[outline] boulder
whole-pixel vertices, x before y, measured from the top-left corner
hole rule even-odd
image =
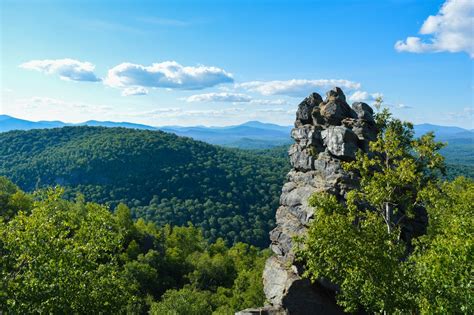
[[[313,112],[313,122],[316,124],[324,124],[326,127],[331,125],[336,126],[341,125],[343,119],[348,118],[357,118],[357,115],[346,102],[346,98],[344,94],[340,88],[335,88],[326,93],[326,99],[319,107],[319,114],[316,109]]]
[[[348,117],[352,117],[351,110],[348,104],[344,103],[329,102],[324,104],[320,106],[320,112],[321,116],[326,120],[327,125],[332,125],[336,126],[340,125],[343,119]]]
[[[322,142],[321,141],[321,135],[319,130],[316,130],[314,126],[308,125],[304,125],[299,128],[293,128],[291,132],[291,136],[300,146],[304,147],[313,146],[318,147],[316,146],[321,146]]]
[[[358,137],[352,130],[342,126],[331,126],[321,132],[321,136],[323,140],[323,142],[327,149],[331,154],[344,160],[354,159],[356,153],[358,149]]]
[[[373,110],[368,104],[361,102],[356,102],[352,104],[352,108],[357,115],[357,118],[360,119],[370,122],[374,122],[373,113],[374,115]]]
[[[310,124],[312,121],[312,116],[311,116],[313,109],[319,105],[323,100],[321,96],[317,93],[312,93],[312,94],[305,98],[298,106],[298,108],[296,114],[296,119],[295,126],[298,127],[299,125]]]
[[[327,92],[326,93],[326,98],[325,102],[338,102],[336,103],[342,102],[346,103],[346,98],[344,93],[343,93],[342,89],[338,87],[335,87]]]
[[[311,170],[313,167],[314,160],[315,158],[311,151],[311,149],[303,148],[299,145],[295,144],[290,147],[289,151],[290,163],[292,166],[294,168],[302,171]]]

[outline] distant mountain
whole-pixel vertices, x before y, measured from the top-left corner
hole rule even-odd
[[[177,126],[169,127],[159,127],[160,130],[173,133],[179,136],[183,136],[206,142],[213,144],[232,147],[247,148],[269,148],[290,143],[290,136],[291,126],[283,126],[255,121],[250,121],[240,125],[221,127],[181,127]]]
[[[256,121],[251,121],[238,125],[222,127],[191,126],[187,127],[179,126],[170,126],[156,127],[140,124],[125,122],[99,121],[92,120],[76,124],[66,123],[59,121],[40,121],[36,122],[19,119],[6,115],[0,115],[0,131],[40,129],[68,126],[80,126],[85,125],[89,126],[120,127],[135,129],[150,130],[160,130],[182,136],[191,138],[209,143],[223,146],[250,149],[261,149],[270,148],[291,143],[290,134],[292,126],[284,126]],[[444,126],[429,124],[420,124],[414,126],[416,136],[420,136],[430,131],[434,131],[436,136],[437,140],[449,142],[451,144],[472,144],[474,141],[474,131],[452,126]]]
[[[458,127],[452,126],[444,126],[429,124],[420,124],[414,126],[415,136],[420,136],[428,132],[434,132],[438,140],[442,140],[444,141],[452,139],[470,139],[472,142],[474,139],[474,131]]]
[[[3,132],[13,130],[20,130],[39,129],[52,128],[65,126],[66,124],[62,122],[58,121],[41,121],[35,122],[16,118],[6,115],[0,115],[0,132]]]
[[[152,130],[156,130],[157,128],[145,125],[126,122],[99,121],[91,120],[81,123],[74,124],[72,123],[66,123],[59,121],[37,121],[37,122],[20,119],[11,116],[5,115],[0,115],[0,132],[15,130],[22,130],[41,129],[54,128],[68,126],[91,126],[114,127],[120,127],[136,129]]]

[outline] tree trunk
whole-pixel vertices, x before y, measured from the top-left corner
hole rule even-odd
[[[392,225],[391,227],[392,219],[392,212],[393,210],[388,201],[387,203],[386,201],[385,206],[385,219],[387,226],[387,230],[388,234],[391,234],[392,232]]]

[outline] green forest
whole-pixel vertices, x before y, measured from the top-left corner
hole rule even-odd
[[[7,179],[0,177],[0,299],[0,309],[8,314],[45,313],[58,314],[115,314],[119,313],[138,314],[212,314],[232,314],[237,310],[260,305],[264,302],[261,274],[268,252],[243,243],[237,243],[230,247],[220,238],[211,243],[205,241],[200,230],[193,226],[173,227],[167,225],[160,227],[153,223],[140,219],[133,221],[128,207],[120,203],[111,214],[107,206],[86,202],[81,194],[72,201],[64,200],[62,188],[49,188],[30,194],[25,193]]]
[[[84,195],[86,200],[108,205],[113,208],[122,202],[130,207],[134,218],[142,218],[162,226],[168,224],[182,226],[189,222],[202,229],[204,238],[215,242],[220,236],[230,244],[245,242],[262,248],[269,245],[268,233],[274,225],[274,212],[278,205],[278,199],[289,165],[285,151],[260,150],[250,151],[223,148],[159,131],[149,131],[120,128],[88,127],[66,127],[62,128],[25,131],[14,131],[0,134],[0,175],[6,176],[25,191],[32,191],[38,188],[59,185],[65,188],[65,198],[72,200],[78,192]]]
[[[64,197],[72,201],[79,192],[88,200],[115,208],[121,202],[131,208],[133,219],[141,218],[155,223],[160,227],[168,224],[182,226],[190,222],[195,226],[201,228],[204,238],[213,242],[219,237],[231,244],[243,242],[263,248],[269,246],[268,233],[274,226],[274,214],[289,165],[286,146],[262,150],[244,150],[224,148],[158,131],[150,131],[119,128],[89,127],[83,126],[0,133],[0,175],[6,176],[25,191],[31,192],[37,189],[57,185],[64,187]],[[465,146],[452,144],[442,150],[447,157],[447,174],[445,178],[452,179],[459,175],[474,178],[474,162],[466,152]]]
[[[65,127],[47,130],[15,131],[0,134],[0,189],[0,309],[9,314],[39,313],[230,314],[242,309],[265,305],[262,278],[263,265],[270,254],[268,231],[272,229],[281,188],[289,169],[286,146],[263,150],[243,150],[223,148],[162,132],[100,127]],[[429,134],[415,140],[412,125],[393,118],[385,111],[377,114],[379,137],[370,144],[371,154],[359,152],[355,161],[344,163],[344,168],[359,177],[359,188],[349,192],[345,206],[330,195],[320,194],[311,198],[310,203],[317,211],[306,238],[296,240],[301,243],[297,256],[305,268],[305,276],[314,281],[324,278],[337,285],[337,303],[348,312],[446,314],[456,313],[469,314],[474,306],[472,283],[474,185],[468,168],[470,156],[449,149]],[[430,223],[420,232],[414,223],[422,210]]]

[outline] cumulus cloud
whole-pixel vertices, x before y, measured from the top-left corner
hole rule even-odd
[[[214,93],[198,94],[190,96],[184,99],[188,102],[249,102],[253,99],[249,96],[244,94],[237,93],[233,93],[224,92],[220,93]]]
[[[405,40],[400,40],[396,42],[395,49],[400,52],[411,52],[415,53],[436,52],[467,52],[471,58],[474,58],[474,32],[473,28],[474,22],[474,1],[470,0],[447,0],[443,5],[438,14],[429,16],[424,22],[419,32],[422,35],[427,35],[426,41],[419,37],[409,37]]]
[[[121,95],[124,96],[133,96],[146,95],[148,94],[148,90],[146,88],[140,87],[131,87],[123,89]]]
[[[112,87],[125,89],[130,87],[157,88],[164,88],[190,90],[198,90],[224,83],[229,83],[233,82],[233,78],[231,74],[219,68],[199,65],[195,67],[191,66],[184,66],[174,61],[167,61],[160,63],[154,63],[150,66],[128,63],[122,63],[110,69],[104,81],[105,84]]]
[[[379,93],[369,93],[365,91],[363,91],[357,90],[359,91],[355,91],[350,97],[349,95],[349,101],[356,102],[367,102],[365,103],[373,102],[379,97],[383,97],[383,94]]]
[[[94,73],[95,66],[89,62],[83,62],[76,60],[67,58],[65,59],[57,59],[53,60],[49,59],[43,60],[32,60],[22,64],[18,67],[25,69],[38,71],[47,74],[57,74],[60,78],[64,80],[75,81],[83,81],[96,82],[101,80]]]
[[[254,81],[242,83],[237,85],[239,87],[253,92],[257,92],[263,95],[284,95],[296,97],[303,97],[316,90],[329,89],[335,86],[348,89],[360,89],[360,83],[346,80],[332,79],[309,80],[301,79],[292,79],[294,80],[278,81]]]

